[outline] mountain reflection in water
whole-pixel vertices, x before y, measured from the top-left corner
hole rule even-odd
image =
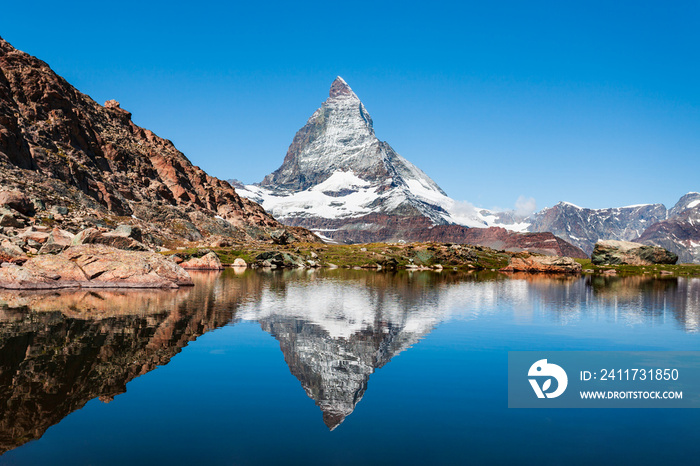
[[[508,311],[512,320],[525,321],[538,317],[553,320],[564,325],[581,320],[607,319],[630,325],[674,321],[686,332],[697,332],[700,324],[700,280],[603,277],[548,277],[537,275],[511,276],[420,272],[381,273],[349,270],[291,271],[268,273],[249,271],[239,275],[228,270],[223,273],[196,273],[194,288],[175,291],[23,292],[0,292],[0,428],[0,453],[41,437],[46,430],[96,397],[106,402],[126,391],[126,383],[168,362],[190,342],[209,331],[240,320],[255,321],[278,341],[289,369],[322,411],[324,422],[332,431],[352,412],[365,393],[371,374],[432,331],[440,322],[451,319],[476,319]]]

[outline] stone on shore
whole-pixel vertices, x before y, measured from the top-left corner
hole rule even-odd
[[[247,264],[244,259],[240,258],[236,258],[233,263],[233,267],[247,268]]]
[[[176,264],[161,255],[150,252],[127,251],[100,244],[90,244],[70,247],[58,255],[42,255],[29,258],[22,267],[12,264],[4,264],[0,269],[0,288],[15,289],[54,289],[71,287],[92,288],[175,288],[192,284],[191,278],[187,272]]]
[[[185,269],[198,270],[223,270],[224,268],[219,259],[217,255],[213,252],[210,252],[199,258],[193,258],[185,262],[181,262],[180,266]]]
[[[678,261],[678,256],[661,247],[646,245],[640,243],[612,240],[607,240],[603,241],[598,241],[595,245],[591,258],[592,263],[596,265],[635,265],[674,264]]]
[[[303,258],[291,253],[279,251],[268,251],[258,254],[256,257],[256,265],[263,267],[286,268],[301,268],[305,267],[305,262]]]
[[[504,267],[501,271],[508,272],[549,273],[580,273],[582,268],[580,264],[570,257],[548,256],[538,256],[533,255],[525,257],[515,256],[511,258],[508,266]]]

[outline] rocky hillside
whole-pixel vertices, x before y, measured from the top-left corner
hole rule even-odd
[[[192,164],[172,143],[133,123],[130,113],[113,100],[100,105],[74,88],[42,61],[16,49],[0,37],[0,189],[19,190],[28,195],[32,203],[30,212],[22,212],[32,218],[32,222],[55,225],[73,232],[92,226],[104,227],[127,222],[141,227],[150,243],[159,244],[170,241],[197,241],[214,236],[239,239],[251,238],[265,239],[270,231],[282,226],[257,204],[239,196],[228,183],[211,176]],[[293,233],[309,241],[315,239],[309,233],[299,229]]]

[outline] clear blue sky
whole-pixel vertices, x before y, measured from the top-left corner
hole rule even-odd
[[[310,2],[56,2],[34,1],[4,3],[0,17],[0,35],[18,48],[43,59],[72,84],[101,103],[113,97],[132,113],[134,122],[170,139],[196,164],[215,176],[255,182],[279,166],[295,133],[323,101],[336,74],[346,78],[374,118],[376,135],[426,172],[452,197],[484,207],[512,207],[519,196],[534,197],[539,208],[564,200],[590,208],[656,202],[670,206],[686,191],[700,191],[700,2],[692,2]]]

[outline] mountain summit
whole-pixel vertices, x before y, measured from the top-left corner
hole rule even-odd
[[[263,204],[274,216],[282,218],[306,218],[310,216],[328,218],[344,218],[379,212],[384,213],[400,212],[426,216],[439,223],[446,223],[442,217],[446,214],[441,207],[429,201],[433,198],[448,198],[435,182],[419,169],[395,152],[390,145],[376,138],[371,117],[358,97],[341,77],[337,77],[330,87],[329,97],[296,134],[281,167],[263,180],[261,186],[268,189],[273,196],[264,200]],[[289,203],[290,199],[278,204],[276,197],[295,193],[298,200],[297,207]]]
[[[329,96],[296,134],[279,169],[265,177],[261,183],[253,185],[235,184],[238,194],[261,203],[264,208],[284,224],[309,228],[321,236],[338,242],[413,241],[434,241],[467,242],[504,249],[527,249],[545,253],[583,257],[585,253],[550,234],[519,235],[503,228],[487,228],[493,225],[521,231],[528,225],[511,221],[506,225],[498,214],[453,200],[425,173],[400,155],[386,142],[380,141],[375,134],[372,118],[359,98],[341,77],[337,77],[330,87]]]

